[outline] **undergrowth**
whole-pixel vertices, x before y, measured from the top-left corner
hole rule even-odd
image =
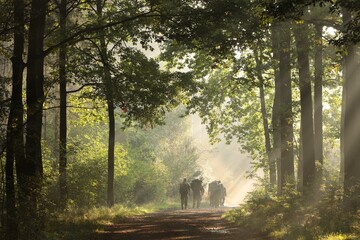
[[[360,239],[360,212],[357,214],[349,214],[343,211],[342,202],[342,193],[339,187],[329,185],[317,194],[306,199],[296,190],[294,186],[287,186],[282,196],[273,196],[258,189],[250,193],[247,198],[245,204],[243,204],[237,209],[228,212],[224,217],[229,221],[234,222],[246,228],[257,232],[261,232],[265,233],[273,239],[296,240],[343,240]]]
[[[175,207],[175,203],[170,202],[168,203],[151,203],[140,206],[132,206],[128,207],[121,205],[116,205],[111,208],[105,207],[99,207],[88,209],[83,209],[69,208],[63,212],[54,212],[48,217],[49,219],[46,223],[46,230],[45,235],[47,240],[75,240],[73,239],[82,240],[96,240],[103,239],[102,233],[103,233],[113,224],[115,224],[129,217],[153,212],[168,209]]]

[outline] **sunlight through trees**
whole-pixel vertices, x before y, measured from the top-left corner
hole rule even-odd
[[[58,0],[0,0],[0,67],[0,159],[1,163],[0,238],[10,240],[61,239],[50,233],[56,224],[74,214],[100,207],[118,208],[119,204],[131,208],[155,203],[159,205],[178,202],[180,181],[184,178],[191,180],[201,178],[205,189],[212,180],[223,180],[228,186],[229,204],[241,206],[227,214],[226,218],[275,239],[330,239],[333,234],[344,233],[351,239],[359,236],[360,176],[360,107],[359,55],[360,27],[360,6],[357,0],[283,0],[279,1],[261,0],[160,0]],[[207,135],[200,141],[194,130],[194,118]],[[205,192],[202,201],[208,207],[209,195]]]

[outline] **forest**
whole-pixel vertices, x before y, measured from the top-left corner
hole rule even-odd
[[[225,211],[220,220],[234,223],[241,229],[259,234],[265,239],[360,239],[360,138],[360,97],[360,1],[356,0],[0,0],[0,178],[0,238],[7,240],[110,239],[101,235],[103,230],[129,218],[163,210],[179,209],[179,183],[184,179],[202,178],[206,187],[212,177],[206,174],[206,162],[201,161],[204,150],[195,142],[193,116],[198,116],[207,133],[210,143],[235,143],[239,152],[246,155],[251,167],[246,176],[257,182],[238,206]],[[191,239],[253,239],[249,238],[219,238],[206,236]],[[126,239],[119,234],[111,239]],[[236,187],[241,189],[243,183],[239,182]],[[153,239],[179,239],[169,237]]]

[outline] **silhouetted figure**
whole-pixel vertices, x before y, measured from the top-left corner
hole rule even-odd
[[[223,206],[224,206],[225,200],[227,194],[226,193],[226,189],[223,184],[219,181],[220,183],[220,192],[221,190],[220,197],[220,205]]]
[[[220,181],[215,180],[209,184],[209,189],[210,205],[211,207],[215,207],[216,208],[220,206],[221,192]]]
[[[226,189],[222,183],[220,182],[222,181],[215,180],[210,183],[209,184],[208,190],[210,205],[211,207],[215,207],[216,208],[220,206],[224,206],[225,199],[226,195]]]
[[[182,183],[180,183],[179,192],[180,192],[181,200],[181,209],[187,209],[188,195],[189,197],[190,191],[190,185],[187,181],[186,178],[184,178]]]
[[[198,209],[200,206],[200,204],[202,196],[204,193],[204,189],[202,185],[202,180],[198,179],[194,179],[191,183],[191,187],[193,194],[193,208],[195,208],[195,205]]]

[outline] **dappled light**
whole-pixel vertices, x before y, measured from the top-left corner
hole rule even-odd
[[[102,233],[98,234],[100,239],[102,236],[106,239],[148,239],[167,240],[190,239],[202,240],[211,239],[235,240],[257,239],[257,235],[249,232],[242,232],[237,229],[235,225],[224,224],[220,217],[224,212],[224,210],[214,210],[210,212],[206,209],[197,210],[175,211],[171,213],[161,213],[151,214],[145,217],[139,217],[119,222],[109,228],[105,227]],[[234,233],[238,233],[237,238],[232,237]]]
[[[0,240],[239,240],[360,240],[360,8],[359,0],[280,0],[175,0],[0,0]]]

